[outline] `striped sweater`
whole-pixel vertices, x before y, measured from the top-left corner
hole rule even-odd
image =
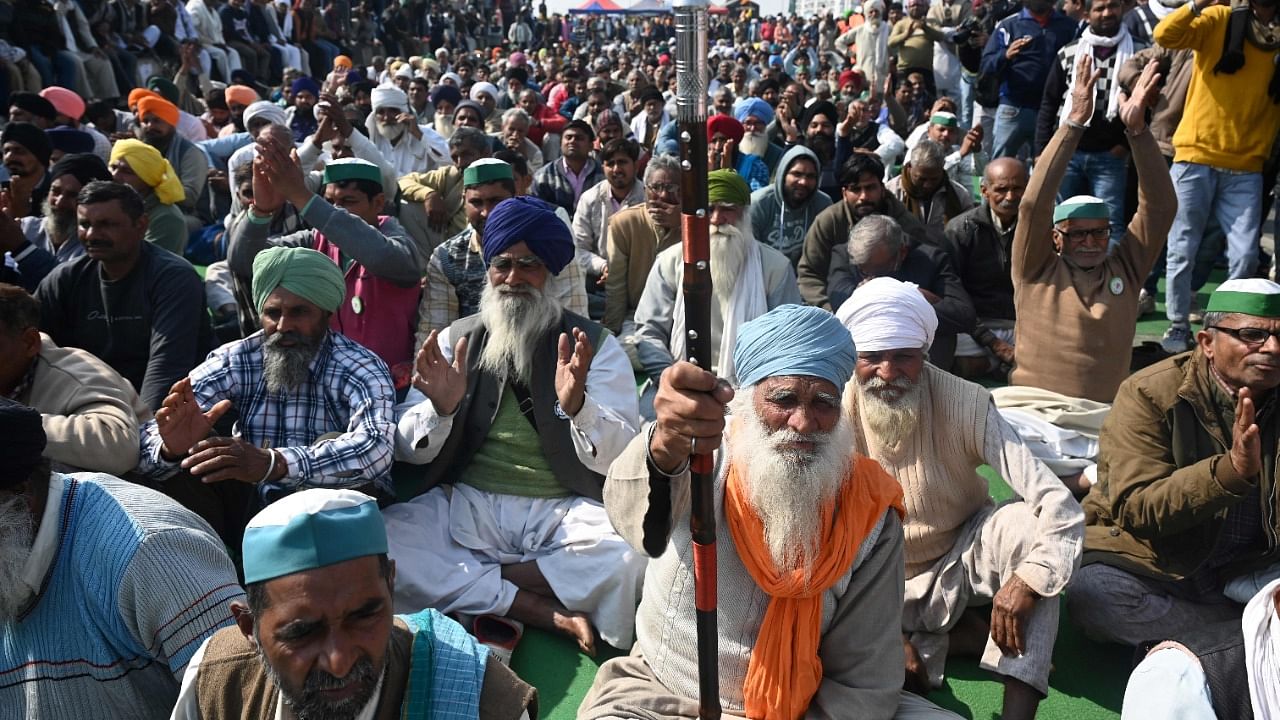
[[[50,481],[48,502],[24,576],[36,590],[33,600],[17,619],[0,622],[0,718],[168,718],[187,662],[206,637],[233,622],[227,603],[243,596],[232,565],[215,533],[197,516],[154,491],[102,474],[54,475]]]

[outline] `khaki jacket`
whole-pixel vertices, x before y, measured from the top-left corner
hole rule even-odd
[[[1149,366],[1123,383],[1102,429],[1098,484],[1083,501],[1086,518],[1084,564],[1099,562],[1157,579],[1180,580],[1194,575],[1216,547],[1227,511],[1261,482],[1262,515],[1271,547],[1275,549],[1280,525],[1276,514],[1275,477],[1244,479],[1236,473],[1227,455],[1231,441],[1231,428],[1220,425],[1215,405],[1216,388],[1202,351],[1197,349]],[[1272,563],[1280,554],[1273,550],[1239,557],[1222,569],[1224,578]],[[1263,447],[1273,447],[1280,423],[1275,412],[1262,423]]]

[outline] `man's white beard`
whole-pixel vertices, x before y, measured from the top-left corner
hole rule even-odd
[[[528,386],[534,356],[539,350],[538,343],[544,332],[559,320],[562,310],[557,300],[542,290],[527,285],[520,288],[503,285],[486,284],[483,289],[479,309],[481,320],[487,331],[487,338],[479,360],[479,370],[491,373],[500,378],[513,377]]]
[[[22,577],[34,543],[35,523],[25,495],[17,494],[0,503],[0,623],[14,619],[27,603],[30,595],[29,590]]]
[[[446,139],[450,138],[454,132],[455,128],[452,116],[437,115],[434,119],[434,126],[437,132]]]
[[[776,570],[782,575],[801,570],[807,585],[820,550],[823,531],[821,509],[837,497],[847,477],[853,456],[853,434],[851,424],[843,414],[831,432],[802,434],[787,428],[772,432],[761,421],[753,405],[754,388],[741,390],[729,406],[735,422],[730,446],[731,460],[742,483],[746,499],[762,521],[766,543]],[[780,444],[807,440],[816,444],[813,451],[778,449]]]
[[[394,146],[404,134],[406,130],[404,126],[398,123],[384,123],[379,120],[376,124],[378,132],[383,138],[387,140]]]
[[[873,376],[869,381],[856,381],[857,404],[858,412],[878,441],[887,449],[897,449],[918,430],[922,389],[919,383],[911,383],[905,376],[888,383],[877,376]],[[896,399],[887,400],[879,393],[891,387],[898,391]],[[851,403],[846,403],[846,407],[851,407]]]
[[[769,142],[768,135],[764,132],[745,132],[742,139],[738,147],[739,151],[745,154],[752,155],[763,158],[766,156],[769,146]]]
[[[43,204],[43,213],[42,228],[53,246],[58,249],[69,239],[77,234],[77,215],[75,211],[67,212],[62,212],[55,208],[50,200],[46,199]]]
[[[741,281],[740,273],[745,263],[747,252],[755,241],[748,218],[744,214],[744,218],[736,225],[710,225],[710,269],[714,293],[723,306],[727,304],[736,283]]]

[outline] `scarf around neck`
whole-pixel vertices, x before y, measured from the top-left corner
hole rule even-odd
[[[1226,26],[1223,54],[1214,67],[1214,73],[1233,74],[1245,65],[1244,43],[1246,39],[1257,48],[1266,52],[1274,52],[1280,49],[1280,24],[1274,21],[1270,24],[1262,24],[1253,14],[1248,0],[1232,0],[1230,12]],[[1273,57],[1273,72],[1268,88],[1268,94],[1274,103],[1280,104],[1280,66],[1276,66]]]
[[[1115,48],[1115,52],[1110,61],[1110,67],[1114,73],[1133,55],[1135,50],[1132,36],[1123,24],[1114,36],[1103,36],[1093,33],[1092,29],[1087,27],[1078,40],[1077,53],[1086,52],[1091,56],[1095,56],[1094,48],[1099,47]],[[1120,83],[1112,76],[1108,84],[1109,88],[1105,113],[1105,119],[1112,120],[1118,115]],[[1068,89],[1063,104],[1060,117],[1064,122],[1070,115],[1073,104],[1073,94],[1070,90],[1075,83],[1076,64],[1073,59],[1070,75],[1067,82]]]
[[[777,571],[765,541],[763,522],[750,504],[735,464],[729,464],[725,483],[724,512],[735,548],[752,579],[770,598],[750,659],[743,690],[746,716],[761,720],[796,720],[804,715],[824,676],[820,650],[823,594],[849,570],[861,546],[888,509],[893,507],[901,520],[905,515],[904,495],[900,485],[874,461],[860,455],[854,459],[835,502],[821,508],[822,535],[819,554],[812,567],[808,584],[800,570],[784,575]]]

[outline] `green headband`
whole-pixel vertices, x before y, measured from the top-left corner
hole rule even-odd
[[[463,187],[507,180],[514,180],[513,170],[510,164],[499,160],[483,159],[471,163],[463,173]]]
[[[959,128],[959,122],[954,114],[944,112],[940,112],[932,115],[930,119],[930,124],[955,128]]]
[[[326,165],[323,175],[322,183],[326,185],[333,183],[354,180],[364,180],[374,183],[382,189],[383,181],[380,169],[374,164],[363,161],[355,162],[331,162]]]
[[[1204,312],[1239,313],[1259,317],[1276,318],[1280,317],[1280,295],[1265,295],[1242,292],[1227,292],[1217,291],[1212,294]]]
[[[1106,202],[1096,197],[1080,195],[1067,199],[1055,207],[1052,220],[1055,225],[1063,220],[1084,219],[1110,219],[1109,207]]]

